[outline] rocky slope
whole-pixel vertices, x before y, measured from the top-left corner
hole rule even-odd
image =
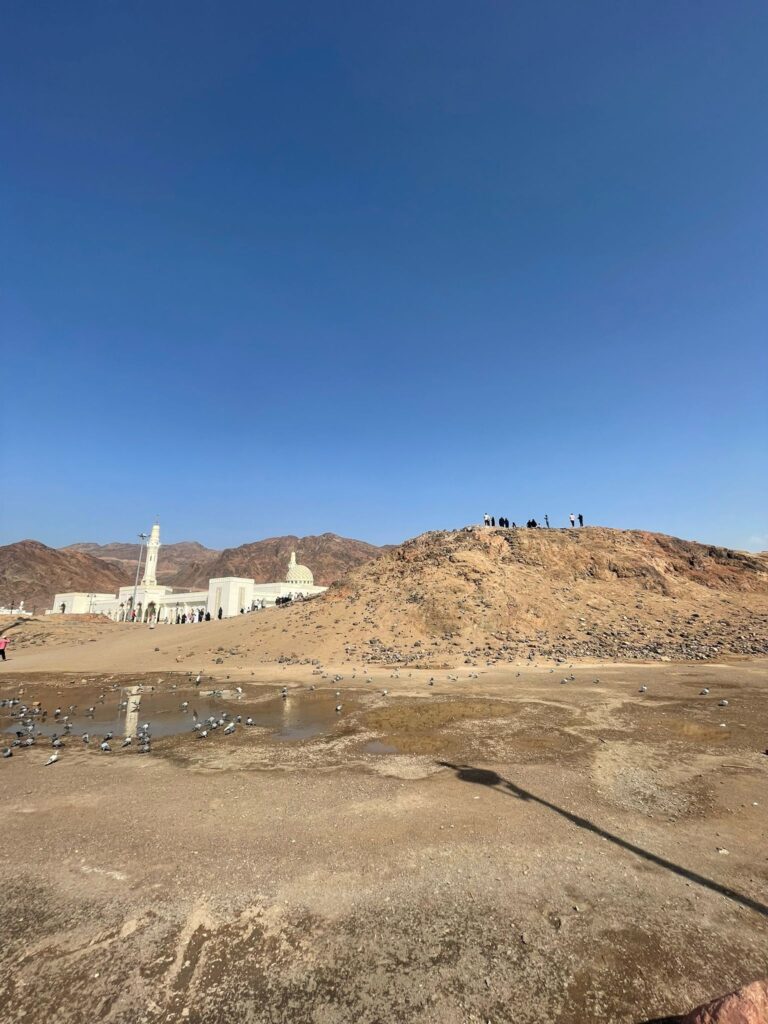
[[[396,664],[481,664],[530,658],[707,659],[730,653],[768,653],[768,555],[754,555],[645,532],[590,528],[579,530],[473,529],[423,534],[350,573],[321,597],[259,621],[252,643],[266,661],[280,656],[289,660],[321,657]]]
[[[78,551],[53,549],[35,540],[25,540],[0,547],[0,605],[8,606],[23,600],[26,608],[41,613],[50,607],[54,593],[72,591],[116,592],[118,588],[134,581],[131,573],[118,563],[107,561]]]

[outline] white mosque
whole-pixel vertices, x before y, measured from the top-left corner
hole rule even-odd
[[[147,540],[145,565],[142,580],[134,586],[121,587],[118,594],[72,592],[55,594],[52,609],[46,614],[103,614],[116,621],[135,621],[157,623],[185,621],[207,615],[211,618],[233,616],[259,608],[274,606],[280,598],[304,598],[324,592],[328,588],[314,585],[313,575],[309,568],[296,562],[295,551],[291,556],[285,581],[273,583],[256,583],[254,579],[241,577],[224,577],[209,579],[207,590],[179,591],[157,583],[157,566],[160,543],[160,526],[155,523]]]

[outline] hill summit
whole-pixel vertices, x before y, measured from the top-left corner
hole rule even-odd
[[[681,658],[705,659],[727,653],[768,653],[768,558],[648,532],[595,528],[563,530],[468,527],[459,531],[426,533],[351,571],[322,597],[258,623],[259,637],[253,637],[255,650],[264,647],[265,660],[283,655],[294,658],[338,658],[398,664],[444,662],[482,663],[535,657],[644,659]]]

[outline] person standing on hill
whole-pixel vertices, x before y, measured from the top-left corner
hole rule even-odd
[[[584,526],[584,518],[583,516],[580,512],[578,515],[579,526],[582,527]]]
[[[575,522],[576,518],[574,514],[572,512],[569,517],[570,523],[570,527],[575,527]]]
[[[495,517],[493,515],[491,518],[491,526],[493,527],[497,526],[496,525]]]
[[[490,515],[486,513],[483,518],[484,524],[484,526],[489,527],[491,524],[491,520]]]
[[[8,637],[4,636],[0,636],[0,658],[3,662],[6,661],[6,649],[9,643]]]
[[[545,522],[546,528],[550,528],[550,522],[549,524],[548,514],[545,514],[544,518]]]

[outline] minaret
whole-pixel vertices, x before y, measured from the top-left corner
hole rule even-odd
[[[151,532],[146,547],[146,557],[145,568],[141,586],[150,587],[157,586],[157,580],[156,575],[158,555],[160,544],[160,526],[156,522],[152,527]]]

